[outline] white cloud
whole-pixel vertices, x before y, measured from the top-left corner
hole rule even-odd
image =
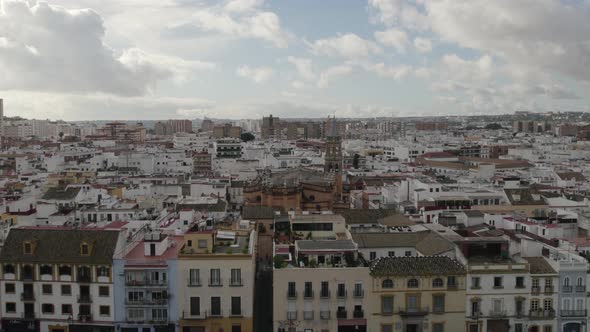
[[[252,10],[260,6],[264,3],[264,0],[230,0],[224,5],[224,9],[227,11],[234,12],[243,12]]]
[[[412,68],[406,65],[390,66],[386,65],[383,63],[377,63],[375,64],[364,64],[363,66],[367,71],[372,72],[376,74],[381,77],[392,78],[396,80],[400,80],[404,78],[411,73]]]
[[[586,1],[532,0],[493,0],[433,0],[425,3],[433,29],[445,41],[457,44],[462,47],[474,49],[497,56],[508,63],[524,67],[531,67],[541,71],[551,70],[557,73],[579,80],[590,81],[590,8],[590,4]],[[550,24],[550,22],[559,22],[559,24]]]
[[[265,82],[272,78],[274,74],[274,70],[269,67],[250,67],[245,65],[237,68],[236,73],[238,76],[249,79],[256,83],[260,83]]]
[[[349,75],[353,70],[352,66],[346,65],[339,65],[328,68],[320,73],[319,78],[317,85],[320,88],[324,88],[328,86],[333,80],[342,76]]]
[[[10,1],[0,0],[3,9],[0,13],[0,37],[2,41],[0,49],[0,89],[86,93],[102,92],[123,95],[141,95],[153,90],[158,82],[172,78],[177,79],[181,76],[185,79],[190,79],[193,70],[210,69],[214,64],[195,61],[187,61],[174,57],[148,54],[138,49],[123,50],[122,56],[116,57],[115,52],[103,43],[105,32],[102,19],[97,13],[91,10],[69,10],[42,2],[32,5],[24,1]]]
[[[312,68],[312,60],[305,58],[300,58],[292,56],[287,57],[287,61],[295,66],[300,77],[305,80],[310,81],[315,79],[315,75]]]
[[[376,31],[374,34],[376,40],[383,45],[393,47],[399,52],[404,52],[408,43],[408,37],[405,31],[399,29],[393,28],[383,31]]]
[[[416,37],[414,40],[414,46],[419,52],[424,53],[428,53],[432,51],[432,43],[430,39],[420,37]]]
[[[234,13],[214,8],[206,8],[195,11],[194,18],[198,27],[205,31],[210,31],[241,38],[252,38],[264,40],[271,43],[275,46],[281,48],[287,48],[290,35],[282,29],[279,17],[274,12],[258,11],[244,15],[232,16]]]
[[[376,11],[375,20],[379,23],[389,26],[399,25],[409,29],[422,30],[428,29],[429,25],[428,18],[424,15],[422,6],[424,1],[420,0],[368,0],[369,6]]]
[[[348,58],[360,58],[367,57],[374,54],[378,54],[382,52],[380,48],[372,41],[364,39],[353,33],[348,33],[337,37],[325,39],[320,39],[313,42],[310,46],[312,53],[319,55],[336,56]]]

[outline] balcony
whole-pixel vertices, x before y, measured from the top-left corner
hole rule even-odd
[[[353,313],[353,318],[364,318],[364,310],[354,310]]]
[[[456,290],[458,289],[458,285],[456,284],[448,284],[447,287],[448,290]]]
[[[433,313],[436,314],[441,314],[445,313],[445,309],[444,306],[434,306],[432,310]]]
[[[295,291],[288,291],[287,294],[287,299],[291,299],[292,300],[297,299],[297,292]]]
[[[330,313],[332,312],[328,311],[320,311],[320,319],[323,320],[329,320],[330,318]]]
[[[545,286],[544,290],[545,294],[550,294],[554,293],[554,287],[552,286]]]
[[[560,311],[560,315],[563,317],[586,317],[587,315],[587,310],[581,310],[583,309],[577,310],[567,310],[563,309],[561,310]]]
[[[337,319],[347,319],[347,311],[338,310],[337,313]]]
[[[167,298],[155,299],[145,299],[141,298],[143,299],[131,300],[127,299],[125,300],[125,304],[129,306],[142,306],[146,305],[155,306],[164,306],[168,304],[168,300]]]
[[[287,320],[297,320],[297,311],[288,311],[287,314]]]
[[[543,319],[541,320],[550,319],[554,319],[555,317],[555,310],[551,309],[552,310],[530,310],[529,313],[529,319]]]
[[[398,313],[402,316],[423,316],[428,315],[429,311],[428,307],[424,307],[418,308],[420,307],[416,307],[412,308],[400,308]]]
[[[314,318],[314,312],[312,311],[303,311],[303,319],[306,320],[313,320]]]
[[[88,322],[92,321],[92,315],[90,314],[79,314],[78,316],[78,320],[82,322]]]
[[[84,283],[88,283],[92,282],[92,277],[89,275],[78,275],[76,280],[79,282]]]
[[[28,320],[34,320],[35,318],[35,313],[33,312],[24,312],[22,315],[23,319]]]
[[[217,279],[213,278],[215,279],[209,279],[209,287],[222,287],[223,285],[222,279]]]
[[[314,294],[313,290],[305,290],[304,293],[304,299],[313,299],[314,295]]]
[[[507,316],[507,314],[506,310],[501,310],[493,309],[489,311],[489,316],[495,318],[502,318]]]
[[[337,298],[341,299],[346,298],[347,295],[347,291],[345,290],[343,291],[338,291],[337,294]]]
[[[239,287],[243,286],[243,283],[241,279],[231,279],[230,282],[230,287]]]
[[[156,280],[145,279],[141,280],[126,280],[125,284],[132,287],[136,286],[153,287],[161,287],[166,286],[167,288],[167,281],[160,280]]]
[[[561,287],[562,292],[567,293],[571,293],[573,289],[573,287],[571,286],[565,286],[565,285]]]
[[[582,293],[586,292],[586,286],[584,285],[577,285],[579,286],[575,286],[575,289],[577,293]]]
[[[358,290],[356,288],[353,292],[353,297],[356,298],[363,298],[364,296],[364,290],[362,289]]]
[[[321,290],[320,293],[320,298],[326,299],[331,297],[329,296],[331,295],[329,290]]]
[[[87,294],[88,295],[80,295],[78,298],[78,303],[82,303],[87,304],[92,303],[92,299],[91,295]]]
[[[539,295],[540,293],[540,287],[532,287],[531,290],[531,294],[534,295]]]
[[[25,292],[21,293],[21,301],[35,301],[35,297],[33,292]]]
[[[168,325],[169,320],[168,319],[167,317],[153,317],[147,321],[149,322],[147,323],[154,325]]]
[[[202,320],[207,319],[207,311],[203,311],[205,310],[197,312],[185,311],[182,312],[182,317],[183,319],[192,320]]]
[[[21,276],[21,280],[24,281],[34,281],[34,276],[31,272],[31,274],[27,273],[22,273]]]

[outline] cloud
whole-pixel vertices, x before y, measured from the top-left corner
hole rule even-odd
[[[402,26],[409,29],[416,30],[426,30],[429,26],[429,22],[423,11],[422,4],[425,1],[419,0],[368,0],[368,3],[371,9],[375,11],[374,20],[379,23],[389,26]]]
[[[324,88],[328,86],[333,80],[339,77],[349,75],[353,70],[352,66],[346,65],[339,65],[330,67],[320,73],[319,78],[317,85],[320,88]]]
[[[509,63],[524,67],[531,67],[543,71],[550,70],[577,80],[590,81],[590,3],[586,1],[532,0],[493,0],[434,0],[426,2],[426,7],[433,31],[439,35],[444,41],[457,44],[462,47],[472,49],[491,54]],[[548,24],[548,22],[559,22],[559,24]]]
[[[250,67],[245,65],[237,68],[236,73],[238,76],[249,79],[256,83],[260,83],[265,82],[272,78],[274,74],[274,70],[269,67]]]
[[[227,2],[224,6],[224,10],[231,12],[244,12],[252,10],[260,6],[264,3],[264,0],[232,0]]]
[[[0,80],[0,90],[20,90],[77,93],[90,93],[99,92],[131,96],[142,95],[154,89],[158,82],[169,79],[190,78],[193,70],[211,69],[214,65],[210,63],[183,60],[175,57],[148,54],[138,49],[123,50],[122,55],[117,57],[114,51],[103,42],[105,31],[101,16],[92,10],[69,10],[42,2],[32,5],[24,1],[12,1],[0,0],[1,9],[0,14]]]
[[[419,52],[424,53],[428,53],[432,51],[432,43],[430,39],[420,37],[416,37],[414,40],[414,46]]]
[[[305,58],[300,58],[292,56],[289,56],[287,59],[288,62],[294,65],[297,71],[299,76],[303,79],[309,81],[314,80],[316,75],[314,74],[312,66],[312,60]]]
[[[310,47],[313,54],[350,58],[360,58],[367,57],[374,54],[378,54],[382,52],[379,46],[375,43],[369,40],[364,39],[353,33],[348,33],[337,37],[325,39],[320,39],[313,42]]]
[[[288,46],[288,42],[291,37],[289,33],[283,31],[279,18],[275,13],[266,11],[257,11],[245,13],[236,9],[237,4],[229,10],[225,7],[221,9],[215,7],[200,9],[194,13],[194,17],[197,27],[205,31],[210,31],[235,37],[260,39],[269,42],[279,48],[284,48]],[[230,5],[236,1],[226,4]]]
[[[384,31],[376,31],[374,34],[377,41],[383,45],[393,47],[400,53],[405,51],[408,43],[408,37],[406,33],[402,30],[394,28],[389,29]]]
[[[363,66],[367,71],[372,72],[376,74],[381,77],[392,78],[396,80],[400,80],[404,78],[409,74],[410,74],[412,70],[411,66],[404,65],[394,66],[389,66],[382,63],[377,63],[375,64],[364,64]]]

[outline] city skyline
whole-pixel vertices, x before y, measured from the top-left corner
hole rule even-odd
[[[6,116],[76,120],[111,120],[189,118],[255,119],[271,113],[279,117],[386,117],[503,114],[519,111],[588,111],[590,70],[586,60],[590,54],[590,2],[582,0],[507,1],[391,0],[298,2],[253,0],[204,1],[179,0],[151,1],[51,0],[43,4],[33,0],[0,0],[0,68],[5,75],[0,80],[0,97],[4,98]],[[555,28],[546,22],[561,22]]]

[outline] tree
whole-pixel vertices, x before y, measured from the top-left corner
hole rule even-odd
[[[277,255],[273,257],[273,260],[274,266],[277,270],[278,269],[285,267],[286,263],[283,256]]]
[[[251,141],[255,139],[255,136],[251,133],[244,133],[242,134],[241,135],[241,139],[244,143],[245,142]]]
[[[354,169],[358,169],[359,167],[359,162],[360,156],[359,154],[355,154],[353,157],[353,167]]]
[[[498,130],[503,128],[500,124],[496,123],[490,123],[485,126],[485,129],[494,130]]]
[[[60,140],[62,140],[64,135],[64,133],[63,132],[59,132],[58,137],[59,135]]]

